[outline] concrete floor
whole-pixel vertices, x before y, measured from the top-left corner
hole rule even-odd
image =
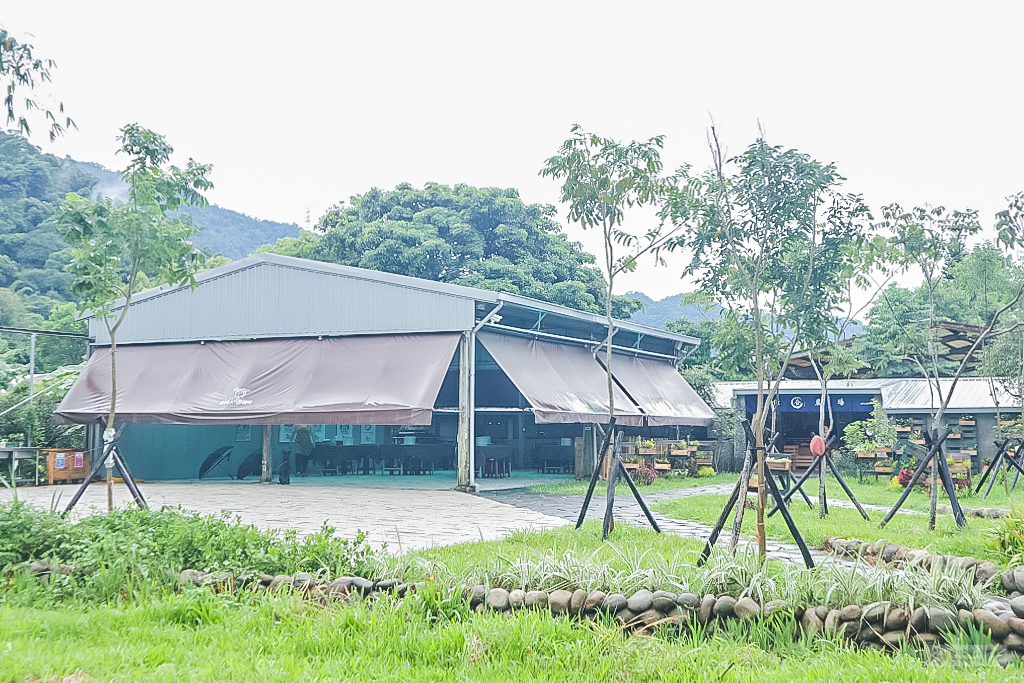
[[[454,480],[451,472],[425,476],[393,476],[367,475],[327,477],[294,477],[291,485],[264,485],[253,479],[242,481],[218,480],[141,483],[139,487],[151,508],[178,507],[207,515],[225,511],[261,528],[288,528],[305,534],[317,530],[324,522],[336,528],[338,536],[354,537],[358,530],[365,531],[374,547],[384,544],[393,552],[478,540],[495,540],[518,530],[554,528],[568,523],[558,517],[452,490]],[[43,508],[65,506],[78,486],[19,487],[17,494],[21,500]],[[100,482],[90,486],[72,514],[78,516],[106,510],[106,487]],[[564,479],[553,474],[480,480],[481,487],[489,490],[528,485],[534,482]],[[115,505],[126,505],[132,500],[124,484],[114,484]],[[0,488],[0,500],[10,499],[12,493]]]

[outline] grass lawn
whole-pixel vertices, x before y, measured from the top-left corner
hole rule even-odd
[[[922,514],[897,514],[884,529],[879,529],[879,523],[884,516],[884,512],[868,511],[871,521],[865,521],[856,510],[832,506],[825,520],[819,519],[817,509],[811,509],[798,497],[790,506],[793,518],[809,546],[821,548],[823,536],[829,535],[874,542],[881,538],[914,548],[926,548],[934,553],[970,556],[979,559],[989,559],[999,564],[1005,563],[1005,557],[997,551],[987,547],[985,531],[998,525],[998,520],[982,519],[969,519],[965,530],[958,530],[951,515],[939,515],[935,533],[927,531],[927,516]],[[711,525],[715,523],[728,497],[707,495],[653,503],[652,508],[669,517],[696,521]],[[782,515],[777,513],[765,521],[768,537],[784,541],[792,541]],[[753,510],[746,510],[743,522],[743,532],[754,534],[756,515]],[[828,494],[830,498],[841,497],[841,491],[834,480]],[[732,516],[726,527],[731,530]]]
[[[656,493],[662,491],[681,489],[735,481],[738,475],[731,473],[717,473],[709,477],[700,478],[678,477],[658,477],[650,486],[638,486],[642,493]],[[530,490],[540,493],[570,495],[585,495],[590,481],[567,480],[562,482],[532,486]],[[616,488],[616,494],[629,491],[628,486],[624,481],[618,481]],[[601,481],[595,490],[595,495],[606,490],[605,482]]]
[[[962,506],[973,508],[1011,508],[1024,505],[1024,476],[1014,492],[1007,496],[1001,479],[998,480],[988,498],[983,498],[984,488],[981,493],[975,495],[972,491],[962,491],[958,493],[958,498]],[[856,475],[844,476],[845,480],[859,501],[863,503],[890,506],[896,502],[903,490],[889,487],[889,479],[883,478],[873,481],[868,478],[863,482],[858,482]],[[929,501],[927,489],[916,487],[902,507],[912,510],[928,511]],[[845,499],[845,494],[835,479],[830,476],[825,480],[829,498]],[[816,498],[817,486],[817,479],[814,475],[803,487],[812,498]],[[949,503],[940,485],[938,503]],[[975,477],[973,486],[977,486],[978,477]]]

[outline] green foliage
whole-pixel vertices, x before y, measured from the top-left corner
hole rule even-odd
[[[1024,565],[1024,507],[1017,507],[1012,510],[1010,515],[1001,519],[995,527],[986,531],[986,542],[989,547],[1005,555],[1007,565],[1012,567]]]
[[[313,259],[475,287],[510,292],[590,312],[601,312],[604,301],[604,283],[591,255],[584,252],[580,244],[568,241],[555,219],[555,207],[523,203],[516,190],[431,184],[419,190],[405,183],[390,191],[373,189],[331,209],[316,223],[317,235],[303,231],[297,238],[280,239],[274,247],[261,247],[259,251]],[[615,298],[616,314],[627,318],[636,308],[631,299]]]
[[[867,451],[872,452],[881,447],[893,447],[897,439],[896,426],[887,416],[879,400],[872,398],[872,415],[869,419],[848,423],[843,430],[843,443],[845,447],[855,451]]]
[[[51,59],[38,58],[33,52],[33,45],[20,41],[0,26],[0,82],[5,88],[4,104],[6,109],[6,121],[8,125],[15,124],[17,129],[26,136],[31,134],[29,118],[33,113],[40,113],[47,123],[49,138],[51,142],[64,133],[67,128],[76,127],[70,116],[62,124],[58,119],[58,115],[64,115],[63,103],[58,104],[56,113],[39,103],[29,95],[22,98],[18,94],[19,88],[33,91],[36,87],[51,81],[51,71],[57,64]]]
[[[53,513],[36,509],[19,502],[4,502],[0,507],[0,566],[42,559],[73,566],[87,576],[112,571],[142,579],[165,580],[168,569],[175,573],[187,568],[200,570],[268,573],[323,572],[339,576],[363,570],[373,554],[361,533],[352,541],[334,536],[335,529],[325,525],[318,531],[300,538],[294,531],[263,531],[229,516],[203,516],[172,509],[146,511],[130,508],[117,510],[107,515],[94,515],[72,523]],[[72,575],[67,581],[81,580]]]

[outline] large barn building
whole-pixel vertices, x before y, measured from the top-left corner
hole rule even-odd
[[[292,447],[292,425],[311,425],[317,446],[310,472],[400,474],[451,469],[453,485],[472,490],[476,476],[502,476],[518,470],[570,471],[594,467],[595,424],[608,422],[608,386],[603,361],[607,326],[603,317],[520,296],[275,255],[257,255],[200,274],[196,288],[162,287],[139,294],[117,336],[117,423],[128,423],[118,445],[135,476],[145,479],[194,479],[207,456],[222,449],[229,454],[218,469],[229,475],[259,459],[276,470]],[[714,414],[677,372],[678,364],[700,340],[622,321],[615,323],[613,373],[617,423],[630,435],[702,437]],[[58,409],[61,419],[97,426],[89,430],[94,446],[110,403],[110,344],[103,321],[90,317],[91,354],[87,366]]]

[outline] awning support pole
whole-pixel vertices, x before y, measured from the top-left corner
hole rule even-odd
[[[272,444],[271,439],[272,425],[263,425],[262,444],[262,462],[261,483],[272,483],[272,469],[271,465],[272,451]]]
[[[471,386],[470,367],[472,360],[470,350],[473,344],[473,335],[471,331],[463,332],[460,340],[459,355],[459,412],[457,450],[457,488],[462,491],[470,492],[473,483],[471,477],[473,470],[471,432],[471,425],[476,416],[472,406],[470,387]]]

